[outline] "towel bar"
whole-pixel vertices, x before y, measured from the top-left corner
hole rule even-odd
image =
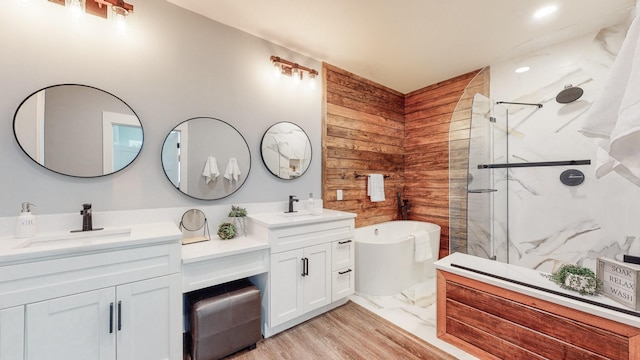
[[[355,173],[354,176],[356,178],[364,177],[368,177],[370,175],[362,174]],[[388,178],[391,176],[389,175],[383,175],[384,178]]]

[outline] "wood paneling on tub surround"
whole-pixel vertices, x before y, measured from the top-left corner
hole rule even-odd
[[[475,71],[424,88],[405,95],[326,63],[323,66],[324,104],[325,108],[322,145],[323,191],[324,206],[331,209],[348,211],[357,213],[356,222],[357,227],[398,219],[397,192],[402,192],[403,199],[408,199],[411,206],[408,219],[435,222],[442,227],[440,258],[449,252],[449,148],[450,126],[453,130],[452,137],[466,139],[468,149],[469,124],[471,103],[470,99],[460,99],[466,87],[479,71]],[[382,173],[391,176],[385,180],[385,202],[371,203],[366,194],[366,178],[354,179],[354,174]],[[458,113],[452,118],[456,105],[468,108],[468,118],[463,118],[467,114]],[[467,151],[462,142],[456,162],[464,161]],[[336,193],[339,188],[343,190],[343,201],[337,201]],[[488,93],[488,83],[479,90]]]
[[[619,359],[636,360],[640,359],[640,329],[567,307],[446,272],[438,270],[437,291],[437,333],[438,337],[482,359]]]
[[[397,204],[396,193],[403,190],[404,182],[404,96],[400,93],[328,64],[323,64],[325,112],[322,143],[323,193],[323,201],[326,208],[357,213],[356,226],[359,227],[396,219],[397,213]],[[378,173],[390,176],[385,181],[385,202],[371,202],[367,195],[367,177],[355,178],[355,173],[362,174]],[[343,192],[343,201],[337,201],[336,192],[340,188]]]

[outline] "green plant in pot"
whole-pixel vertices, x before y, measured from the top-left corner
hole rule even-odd
[[[239,206],[232,205],[230,213],[228,215],[231,219],[235,225],[238,233],[241,233],[245,236],[247,236],[247,229],[245,219],[247,215],[247,209]]]
[[[226,240],[234,238],[236,234],[236,229],[235,225],[231,223],[226,222],[221,224],[220,224],[218,229],[217,234],[222,240]]]
[[[591,269],[572,264],[564,264],[556,271],[548,275],[543,275],[560,286],[561,288],[578,292],[582,295],[596,295],[600,293],[603,285],[601,280],[597,278],[596,274]]]

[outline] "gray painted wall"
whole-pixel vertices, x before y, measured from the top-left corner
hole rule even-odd
[[[135,14],[128,18],[128,35],[118,35],[110,21],[90,16],[77,23],[71,21],[66,8],[49,2],[31,2],[30,8],[21,8],[12,0],[0,15],[0,23],[6,31],[0,32],[0,45],[3,55],[0,59],[0,167],[0,216],[16,216],[22,201],[37,203],[36,214],[46,214],[76,212],[84,202],[92,202],[96,211],[276,201],[285,201],[288,195],[321,194],[321,86],[313,90],[293,85],[289,78],[274,79],[269,57],[275,55],[321,71],[320,62],[192,13],[161,0],[135,0]],[[140,117],[145,133],[145,141],[141,154],[132,165],[120,172],[106,177],[90,179],[69,177],[48,171],[29,159],[15,142],[12,126],[14,113],[23,99],[40,88],[61,83],[78,83],[97,87],[113,94],[125,101]],[[180,122],[197,116],[209,116],[228,122],[244,136],[251,150],[251,172],[244,186],[230,197],[214,201],[202,201],[190,198],[174,189],[162,170],[160,154],[165,135]],[[298,124],[309,134],[315,152],[310,170],[301,179],[285,181],[272,176],[262,165],[259,146],[262,134],[272,123],[289,120]]]

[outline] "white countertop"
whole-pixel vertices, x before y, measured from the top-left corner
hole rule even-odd
[[[68,256],[87,252],[107,250],[119,247],[128,247],[175,241],[179,241],[183,236],[174,222],[160,222],[134,225],[120,228],[108,228],[87,232],[61,232],[41,233],[32,238],[26,239],[19,239],[12,237],[0,238],[0,265],[21,261],[31,261],[49,257]]]
[[[253,251],[257,251],[270,248],[270,244],[264,239],[248,236],[241,236],[226,240],[222,240],[216,236],[212,236],[210,240],[184,245],[182,247],[182,258],[183,264],[191,263],[229,256]]]
[[[357,216],[355,213],[326,209],[321,209],[322,211],[318,214],[313,214],[307,211],[302,210],[294,213],[274,212],[251,214],[246,216],[252,221],[269,228],[274,228],[285,227],[295,225],[302,225],[332,221],[343,219],[351,219]]]
[[[454,253],[435,262],[435,267],[440,270],[472,279],[526,295],[551,302],[622,323],[640,328],[640,312],[635,316],[596,305],[518,284],[508,281],[451,266],[454,264],[493,275],[561,293],[606,305],[630,311],[634,310],[603,295],[593,296],[582,296],[578,293],[563,289],[542,275],[546,273],[514,265],[499,262],[461,253]]]

